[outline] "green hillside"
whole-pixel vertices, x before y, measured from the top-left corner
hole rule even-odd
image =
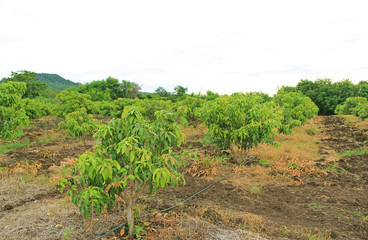
[[[36,80],[44,83],[48,85],[50,89],[57,92],[67,89],[71,87],[78,87],[79,84],[80,86],[80,83],[76,83],[69,80],[65,79],[57,74],[41,73],[37,73],[36,76]]]

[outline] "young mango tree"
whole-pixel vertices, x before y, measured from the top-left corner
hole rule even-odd
[[[9,81],[9,82],[0,84],[0,137],[4,140],[8,140],[13,141],[14,139],[23,135],[22,126],[27,126],[29,123],[29,119],[27,116],[25,111],[19,105],[22,96],[26,90],[26,84],[22,82],[16,82]]]
[[[235,147],[242,153],[247,153],[252,148],[262,143],[270,144],[274,144],[274,138],[278,130],[282,125],[282,109],[272,101],[265,101],[262,96],[255,94],[245,94],[237,93],[230,96],[222,96],[214,100],[207,103],[202,110],[202,119],[208,127],[208,134],[211,136],[213,143],[221,149],[229,149],[233,151]]]
[[[91,96],[87,94],[80,93],[76,91],[70,90],[72,91],[65,90],[56,95],[56,99],[57,97],[57,102],[54,113],[57,117],[63,118],[69,113],[71,113],[77,111],[83,107],[86,108],[88,113],[92,113],[92,107],[93,105],[91,100]]]
[[[173,114],[166,111],[159,111],[155,113],[155,120],[151,122],[143,118],[141,114],[136,107],[125,107],[121,119],[114,119],[107,125],[103,125],[94,136],[102,142],[95,149],[94,153],[88,152],[80,156],[75,166],[79,173],[73,184],[63,179],[60,183],[62,191],[67,183],[72,189],[68,192],[72,197],[73,203],[79,207],[87,219],[93,210],[98,214],[106,207],[111,208],[115,205],[117,197],[124,192],[128,196],[127,205],[127,217],[129,228],[129,235],[132,240],[134,236],[134,219],[133,210],[138,197],[147,187],[150,193],[160,188],[164,188],[171,184],[175,186],[179,183],[185,184],[183,175],[177,171],[181,163],[180,159],[173,154],[172,148],[180,145],[184,138],[181,129],[181,125],[176,122]]]
[[[194,97],[187,97],[186,99],[175,103],[175,107],[176,111],[182,114],[187,120],[188,121],[197,121],[200,116],[198,109],[203,105],[204,101],[204,100]]]
[[[357,113],[356,111],[356,116],[360,117],[363,121],[367,118],[368,118],[368,103],[363,103],[365,104],[361,104],[356,107]]]
[[[52,104],[48,103],[44,103],[33,99],[25,98],[27,99],[22,99],[21,104],[21,108],[25,110],[26,114],[29,118],[30,119],[36,119],[41,117],[50,115],[52,110]]]
[[[335,110],[336,115],[337,114],[354,114],[354,115],[359,117],[363,120],[365,120],[368,116],[368,102],[367,98],[363,97],[353,97],[351,98],[347,98],[345,102],[342,104],[337,106]]]
[[[88,114],[86,109],[84,107],[79,110],[80,111],[74,111],[76,112],[69,113],[65,116],[65,120],[59,123],[58,126],[62,129],[66,129],[69,136],[76,137],[82,140],[83,144],[86,145],[86,137],[92,135],[93,133],[97,128],[99,124],[97,120],[93,118],[92,114]]]
[[[367,98],[363,97],[350,97],[352,98],[347,98],[345,102],[344,103],[337,106],[335,110],[335,114],[345,114],[347,115],[352,114],[357,115],[357,114],[359,111],[360,110],[358,106],[363,105],[368,103],[368,102]]]
[[[284,93],[280,92],[274,96],[274,100],[277,104],[281,106],[283,110],[283,118],[282,122],[283,124],[279,131],[283,133],[287,134],[291,133],[292,129],[297,126],[304,125],[307,121],[307,120],[312,118],[317,115],[319,110],[315,103],[308,97],[299,92],[294,92]]]

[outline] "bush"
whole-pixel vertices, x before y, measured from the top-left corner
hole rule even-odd
[[[204,100],[194,97],[188,97],[184,100],[180,101],[175,104],[175,107],[176,111],[180,113],[180,115],[183,115],[187,120],[188,121],[193,121],[198,120],[199,116],[200,118],[200,114],[199,110],[203,104],[204,102]]]
[[[301,93],[297,92],[291,92],[287,93],[279,93],[274,96],[274,101],[283,108],[283,128],[280,129],[281,132],[286,133],[290,133],[292,128],[296,126],[304,125],[308,119],[312,118],[318,114],[318,108],[315,104],[310,98],[305,96]]]
[[[94,119],[92,115],[91,114],[87,114],[86,108],[82,108],[78,111],[74,111],[76,112],[69,113],[65,116],[65,120],[59,123],[59,127],[62,129],[66,129],[69,136],[80,138],[83,142],[85,146],[86,144],[86,137],[90,135],[96,130],[98,125],[98,121]]]
[[[208,127],[208,132],[210,136],[212,136],[213,143],[222,149],[232,149],[233,146],[237,146],[241,151],[246,151],[256,146],[261,143],[273,144],[275,135],[282,124],[282,109],[272,101],[266,102],[262,96],[253,94],[248,94],[248,95],[236,93],[229,96],[223,96],[205,104],[202,110],[202,119]]]
[[[357,116],[361,118],[362,120],[366,120],[364,119],[368,118],[368,103],[363,103],[365,104],[361,104],[356,107],[357,112]]]
[[[111,117],[120,118],[122,113],[123,112],[125,107],[134,105],[137,100],[133,99],[125,98],[118,98],[118,99],[114,101],[114,103],[116,106],[117,107],[112,110],[115,110],[111,112]]]
[[[33,99],[23,99],[21,104],[23,109],[25,109],[26,113],[27,116],[31,119],[36,119],[41,117],[50,115],[52,111],[52,109],[51,104],[39,102]]]
[[[335,110],[335,113],[337,114],[341,114],[352,115],[350,114],[358,115],[358,113],[360,109],[357,108],[359,105],[368,103],[367,99],[364,97],[350,97],[352,98],[347,98],[345,102],[344,103],[337,106]]]
[[[9,81],[9,82],[0,84],[0,137],[4,140],[9,139],[7,140],[13,141],[14,139],[23,135],[22,127],[29,124],[29,120],[24,109],[22,109],[19,103],[21,100],[21,96],[25,93],[26,89],[26,84],[22,82],[16,82]]]
[[[172,111],[173,106],[171,101],[169,100],[151,100],[145,99],[143,100],[137,100],[134,105],[137,107],[142,114],[144,116],[151,120],[155,119],[155,112],[163,110]]]
[[[84,107],[87,111],[87,113],[92,113],[92,107],[93,105],[91,99],[90,101],[91,96],[87,94],[83,94],[75,91],[69,91],[65,90],[58,94],[57,93],[57,98],[58,102],[57,106],[55,110],[55,115],[58,117],[64,118],[68,113],[71,113],[79,110]]]
[[[368,100],[364,97],[352,97],[354,98],[349,98],[342,104],[337,106],[336,110],[335,108],[335,113],[338,114],[348,114],[346,115],[352,114],[359,117],[363,120],[365,120],[368,116]]]

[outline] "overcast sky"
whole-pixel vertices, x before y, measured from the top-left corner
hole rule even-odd
[[[368,80],[368,26],[367,1],[328,1],[324,0],[292,1],[275,0],[267,1],[215,1],[191,0],[179,1],[172,0],[128,1],[118,0],[114,1],[70,0],[57,1],[47,0],[0,0],[0,78],[8,77],[12,71],[25,70],[41,73],[56,73],[65,78],[82,83],[104,79],[110,76],[123,80],[129,80],[141,84],[143,91],[153,91],[161,85],[171,92],[174,86],[181,85],[196,93],[210,90],[220,93],[259,91],[274,94],[281,85],[295,86],[300,79],[332,78],[334,82],[347,78],[356,83],[362,80]]]

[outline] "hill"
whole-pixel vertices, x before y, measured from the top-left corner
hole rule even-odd
[[[80,83],[76,83],[72,81],[65,79],[57,74],[41,73],[37,73],[36,76],[36,80],[44,83],[48,85],[50,89],[57,92],[67,89],[71,87],[78,87],[79,84],[80,86]]]

